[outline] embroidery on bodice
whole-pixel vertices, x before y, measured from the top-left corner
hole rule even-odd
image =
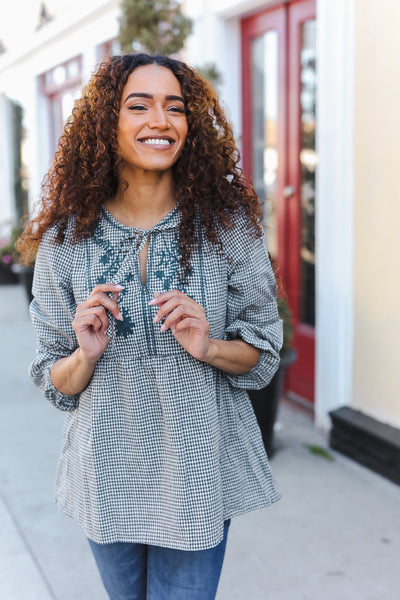
[[[99,258],[99,262],[106,267],[102,273],[97,279],[96,284],[106,283],[112,280],[113,276],[118,270],[121,261],[120,250],[119,253],[105,236],[103,227],[99,224],[96,228],[92,237],[93,241],[102,251],[102,253]]]
[[[168,242],[162,234],[157,236],[157,240],[152,240],[153,245],[158,245],[158,250],[152,250],[153,254],[151,258],[149,253],[148,265],[152,270],[155,278],[161,281],[163,291],[175,289],[185,292],[185,285],[181,282],[180,273],[180,254],[179,243],[175,236]],[[96,246],[100,249],[99,260],[100,265],[104,266],[104,271],[97,277],[96,284],[106,283],[114,280],[123,260],[127,255],[127,251],[123,244],[113,246],[106,236],[103,226],[99,223],[94,233],[92,239]],[[124,321],[115,320],[115,336],[126,338],[134,333],[136,325],[132,315],[127,307],[122,306],[127,290],[123,289],[119,295],[119,305]],[[126,286],[137,278],[138,274],[132,271],[125,274],[123,278],[118,280],[119,285]],[[129,239],[134,246],[135,241],[133,237]],[[138,234],[136,238],[143,239],[142,234]],[[149,272],[148,277],[152,276]]]
[[[177,289],[181,291],[186,290],[180,279],[180,263],[179,265],[180,255],[179,242],[175,237],[168,245],[163,237],[162,244],[162,248],[155,252],[154,257],[154,274],[156,278],[162,281],[163,289],[164,291],[168,291],[171,289]]]
[[[116,246],[114,247],[106,237],[103,227],[99,224],[96,229],[92,238],[97,247],[101,249],[101,253],[99,257],[99,263],[105,267],[104,271],[100,274],[95,283],[100,284],[109,282],[113,280],[120,267],[122,261],[126,256],[126,251],[121,247]],[[123,321],[115,320],[115,335],[125,338],[134,333],[135,323],[127,308],[120,306],[120,309],[123,316]],[[133,273],[129,271],[119,283],[123,286],[133,281],[135,277]],[[126,293],[125,289],[118,294],[121,301]]]

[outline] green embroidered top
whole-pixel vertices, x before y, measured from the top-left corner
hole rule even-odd
[[[178,238],[179,208],[175,209],[149,231],[122,226],[105,208],[92,238],[71,244],[68,230],[63,244],[54,244],[55,229],[49,230],[42,240],[36,261],[31,314],[38,336],[38,351],[30,371],[33,380],[56,407],[67,412],[56,482],[56,500],[61,509],[78,521],[88,537],[99,543],[131,541],[187,550],[207,549],[217,544],[222,540],[224,520],[244,512],[270,504],[279,498],[246,389],[265,387],[278,367],[282,333],[274,293],[275,283],[264,240],[251,239],[240,220],[232,230],[220,232],[224,251],[218,251],[206,242],[199,224],[200,248],[193,255],[190,274],[185,284],[180,283]],[[184,351],[169,331],[160,332],[161,323],[152,323],[157,307],[147,305],[154,293],[179,288],[204,306],[210,326],[210,336],[222,339],[240,338],[260,349],[260,359],[253,371],[240,375],[230,375],[195,359]],[[78,344],[71,324],[77,305],[86,299],[97,282],[114,282],[125,286],[118,299],[124,321],[110,319],[108,348],[97,364],[90,384],[79,396],[66,396],[54,388],[50,378],[50,368],[56,360],[73,352]],[[141,282],[138,256],[149,239],[146,286]]]

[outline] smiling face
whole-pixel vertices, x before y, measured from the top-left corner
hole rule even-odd
[[[122,93],[121,105],[117,129],[117,139],[120,153],[127,169],[134,171],[170,171],[180,155],[186,139],[188,129],[184,102],[179,82],[169,69],[153,64],[138,68],[130,74]]]

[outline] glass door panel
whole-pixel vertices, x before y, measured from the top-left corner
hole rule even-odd
[[[294,343],[298,358],[288,372],[287,381],[290,394],[312,402],[314,398],[315,354],[315,216],[316,197],[315,178],[317,164],[317,158],[315,144],[316,118],[316,92],[317,82],[316,59],[316,37],[315,0],[303,0],[288,4],[288,38],[289,50],[288,73],[288,92],[289,102],[288,119],[289,125],[287,151],[288,155],[288,167],[287,182],[297,190],[286,208],[288,223],[288,295],[294,318]]]
[[[301,24],[300,75],[300,151],[299,155],[300,165],[300,204],[301,216],[300,267],[300,283],[301,287],[300,302],[300,321],[315,327],[315,185],[317,158],[315,144],[316,112],[316,24],[315,19],[310,19]]]
[[[251,45],[251,71],[252,135],[251,139],[252,163],[252,180],[258,195],[264,207],[264,217],[268,235],[269,247],[272,256],[277,257],[277,238],[276,215],[278,172],[278,165],[279,161],[278,148],[278,36],[276,31],[269,31],[264,34],[253,39]]]

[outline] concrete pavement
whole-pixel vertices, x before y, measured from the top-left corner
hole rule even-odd
[[[280,409],[275,455],[271,465],[283,495],[283,500],[271,507],[234,519],[231,526],[225,563],[217,600],[397,600],[400,596],[400,487],[329,450],[332,460],[310,451],[310,447],[327,448],[326,436],[315,430],[309,413],[282,402]],[[26,300],[20,286],[0,286],[0,376],[0,600],[106,600],[88,545],[78,526],[59,512],[52,501],[55,469],[60,445],[63,414],[50,406],[27,379],[27,367],[34,354],[35,340],[28,316]]]

